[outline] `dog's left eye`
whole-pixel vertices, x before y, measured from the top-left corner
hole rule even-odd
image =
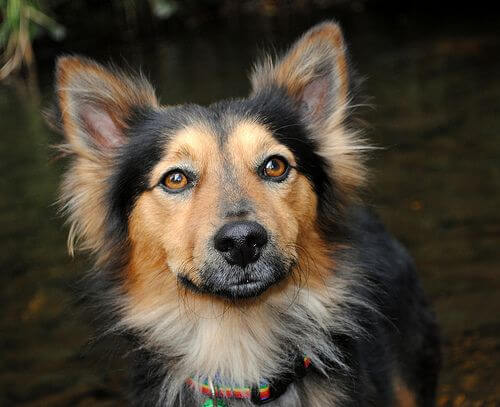
[[[188,186],[189,182],[187,175],[183,172],[179,170],[174,170],[167,173],[162,179],[161,183],[165,188],[169,192],[179,192],[183,190]]]
[[[272,181],[276,182],[280,182],[284,180],[288,175],[290,167],[287,161],[283,157],[277,156],[272,156],[265,161],[261,166],[260,170],[260,174],[263,179]]]

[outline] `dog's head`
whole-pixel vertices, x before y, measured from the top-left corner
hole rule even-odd
[[[320,263],[328,257],[327,243],[335,238],[335,227],[341,216],[343,206],[354,198],[365,177],[360,153],[364,146],[346,126],[349,104],[349,81],[344,44],[340,29],[334,23],[325,23],[314,28],[301,37],[284,56],[276,61],[267,58],[255,68],[252,75],[252,92],[248,98],[224,101],[205,107],[196,105],[160,106],[150,85],[144,78],[105,68],[89,60],[73,57],[60,58],[57,69],[57,87],[59,115],[67,143],[64,148],[74,156],[63,186],[63,195],[72,225],[70,238],[81,237],[84,247],[97,252],[99,264],[120,264],[122,288],[139,302],[159,305],[173,295],[172,287],[184,286],[194,295],[236,300],[260,296],[295,283],[294,274],[305,270],[310,262]]]

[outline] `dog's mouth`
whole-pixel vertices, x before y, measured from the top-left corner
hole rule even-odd
[[[244,269],[238,266],[225,265],[221,267],[208,266],[203,268],[200,274],[201,283],[196,283],[186,275],[179,275],[178,279],[183,286],[195,292],[209,294],[233,300],[254,298],[259,296],[271,287],[284,279],[291,271],[293,267],[293,263],[275,259],[272,263],[258,262]]]
[[[232,285],[226,285],[221,289],[214,293],[220,296],[228,298],[237,299],[243,299],[250,298],[258,296],[263,293],[272,285],[264,281],[253,281],[247,280],[247,281],[239,283]]]

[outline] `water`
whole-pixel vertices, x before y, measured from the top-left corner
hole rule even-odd
[[[360,109],[359,117],[368,122],[367,133],[376,145],[386,147],[372,155],[373,181],[367,200],[381,215],[390,229],[408,246],[416,260],[421,277],[438,314],[443,335],[445,358],[439,394],[439,406],[500,406],[500,285],[498,275],[500,263],[500,75],[500,40],[495,22],[463,17],[445,20],[409,15],[398,17],[371,13],[341,17],[357,71],[365,77],[363,89],[374,109]],[[0,405],[50,406],[79,405],[117,405],[122,401],[126,390],[122,385],[128,369],[122,360],[107,357],[104,351],[89,345],[92,330],[73,301],[73,286],[86,266],[83,259],[72,260],[66,255],[65,238],[67,231],[56,212],[57,185],[64,163],[54,161],[49,145],[59,140],[45,126],[38,110],[50,98],[53,57],[61,50],[49,50],[40,56],[40,98],[16,83],[0,86],[0,272],[1,317],[0,324]],[[329,17],[312,15],[275,21],[239,21],[216,28],[200,28],[198,33],[167,34],[155,39],[111,41],[99,37],[64,45],[66,49],[104,60],[111,58],[145,68],[157,87],[163,103],[199,102],[207,103],[220,98],[245,95],[249,88],[246,78],[251,62],[263,45],[275,44],[279,49],[314,22]]]

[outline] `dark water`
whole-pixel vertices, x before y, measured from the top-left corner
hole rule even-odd
[[[376,207],[391,230],[409,247],[417,262],[423,282],[435,306],[443,332],[445,359],[439,394],[439,406],[500,406],[500,148],[500,39],[496,22],[483,17],[434,18],[410,15],[397,18],[380,13],[352,15],[341,18],[357,71],[366,79],[363,89],[374,109],[361,109],[358,116],[368,122],[367,133],[376,144],[385,148],[372,156],[373,178],[369,203]],[[55,50],[45,53],[39,68],[41,92],[39,96],[14,82],[0,86],[0,296],[2,302],[0,328],[0,405],[51,406],[120,405],[123,401],[123,377],[127,375],[125,364],[88,345],[92,330],[72,303],[73,285],[85,267],[82,260],[70,260],[65,251],[66,230],[53,205],[63,164],[50,161],[49,145],[58,139],[46,128],[38,110],[49,98],[53,56],[61,51]],[[331,16],[326,14],[274,21],[239,21],[193,32],[180,32],[141,41],[108,42],[103,37],[84,39],[64,49],[105,60],[127,61],[133,67],[143,66],[156,85],[163,103],[197,102],[207,103],[223,97],[245,95],[248,89],[246,77],[251,62],[263,45],[282,47],[310,24]]]

